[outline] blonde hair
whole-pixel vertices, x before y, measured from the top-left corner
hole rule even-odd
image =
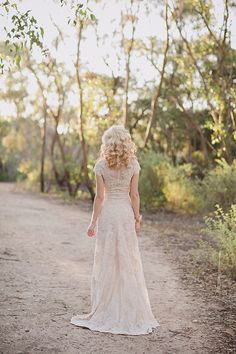
[[[135,154],[137,150],[135,143],[132,141],[131,136],[128,130],[122,125],[113,125],[104,132],[102,138],[102,142],[100,150],[100,158],[105,158],[110,168],[115,167],[128,166],[130,161],[133,157],[137,158]]]

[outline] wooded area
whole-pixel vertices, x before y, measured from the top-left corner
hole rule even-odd
[[[76,353],[80,352],[93,353],[127,352],[144,353],[179,353],[224,354],[235,353],[236,345],[236,86],[236,2],[232,0],[108,0],[50,0],[34,1],[0,0],[0,183],[0,256],[3,290],[0,352],[9,353],[58,352]],[[92,259],[92,240],[84,236],[95,194],[95,178],[93,168],[98,157],[103,132],[113,124],[125,124],[137,146],[137,156],[141,167],[139,185],[142,220],[140,241],[148,285],[156,313],[162,324],[160,332],[149,338],[118,338],[68,329],[70,312],[84,309],[89,303],[88,277]]]
[[[222,207],[222,222],[226,231],[220,234],[219,248],[224,247],[225,258],[222,262],[236,279],[235,217],[236,189],[236,124],[235,109],[236,51],[231,38],[232,23],[235,18],[235,2],[226,0],[221,2],[196,0],[158,2],[133,0],[120,2],[119,10],[108,19],[97,18],[96,9],[106,9],[107,1],[92,1],[88,3],[73,1],[54,1],[65,11],[63,26],[51,19],[57,34],[49,47],[44,45],[45,30],[29,12],[21,12],[17,1],[1,1],[1,13],[8,20],[1,43],[1,86],[0,101],[2,109],[0,116],[0,181],[16,181],[28,188],[47,193],[61,193],[75,199],[94,199],[95,181],[92,169],[97,158],[103,131],[112,124],[123,123],[130,132],[138,148],[137,154],[141,167],[140,183],[141,209],[153,212],[163,210],[212,216],[212,224],[208,223],[208,231],[216,230],[219,226],[212,226],[218,212]],[[97,46],[94,50],[94,57],[101,61],[108,74],[89,70],[84,58],[86,43],[91,40],[91,36],[95,36]],[[73,35],[74,54],[70,68],[59,58],[68,37],[64,30],[65,25],[71,28]],[[143,18],[159,20],[156,35],[140,36]],[[40,59],[34,53],[39,49],[41,53]],[[227,236],[227,248],[222,240]],[[223,11],[219,17],[219,5]],[[224,218],[230,219],[230,226]],[[158,30],[164,33],[160,37]]]

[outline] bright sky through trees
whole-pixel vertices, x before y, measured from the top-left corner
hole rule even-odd
[[[81,58],[84,70],[110,75],[110,71],[103,61],[103,56],[109,55],[109,63],[116,75],[124,75],[125,64],[121,66],[119,73],[117,62],[117,53],[119,53],[119,38],[112,35],[113,30],[117,27],[121,11],[128,4],[124,1],[109,0],[105,2],[105,6],[100,3],[89,3],[98,20],[98,33],[102,36],[106,35],[106,39],[98,48],[94,27],[86,28],[84,39],[82,43]],[[52,43],[58,33],[56,26],[60,29],[64,36],[64,41],[61,40],[57,54],[58,62],[63,62],[70,71],[74,72],[74,63],[76,51],[75,28],[67,23],[71,12],[67,6],[60,7],[59,1],[49,0],[34,1],[30,0],[24,0],[19,4],[19,8],[23,11],[31,10],[33,15],[44,29],[44,42],[46,47],[54,54]],[[135,37],[144,40],[151,36],[156,37],[162,40],[165,38],[165,24],[157,9],[150,10],[152,6],[150,2],[143,1],[138,14],[139,19],[136,27]],[[135,60],[132,60],[131,71],[136,73],[137,86],[142,87],[144,82],[151,81],[156,77],[156,71],[151,64],[148,63],[145,58],[134,53]],[[215,9],[214,13],[216,18],[216,28],[222,23],[223,9],[223,0],[213,0]],[[236,20],[232,18],[236,12],[235,10],[231,19],[232,47],[236,49]],[[32,56],[39,62],[43,61],[42,53],[38,49],[33,51]],[[13,109],[5,103],[0,103],[1,110],[6,114]],[[37,85],[33,79],[28,90],[33,93],[37,88]],[[0,27],[1,36],[5,40],[3,28]],[[145,10],[146,3],[150,9],[148,14]],[[0,88],[3,89],[3,82],[0,78]],[[129,29],[127,26],[127,38],[129,38]],[[0,26],[4,25],[3,21]]]

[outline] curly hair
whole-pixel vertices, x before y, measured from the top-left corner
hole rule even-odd
[[[122,125],[113,125],[103,133],[102,142],[100,150],[100,158],[105,158],[110,168],[117,167],[128,166],[132,158],[136,158],[136,154],[137,148],[135,144],[132,140],[129,131]]]

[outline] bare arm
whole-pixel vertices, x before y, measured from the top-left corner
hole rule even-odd
[[[132,178],[131,181],[130,190],[130,194],[131,202],[134,213],[134,215],[135,219],[139,219],[140,213],[140,198],[138,189],[139,177],[139,173],[135,173]]]
[[[103,205],[104,197],[104,181],[102,176],[97,174],[96,175],[96,191],[94,200],[93,205],[93,210],[90,224],[88,228],[88,236],[94,236],[94,231],[98,217],[101,211]]]
[[[91,223],[96,223],[98,217],[101,211],[104,199],[104,181],[102,176],[98,175],[96,175],[96,192],[93,204],[93,211],[91,219]]]

